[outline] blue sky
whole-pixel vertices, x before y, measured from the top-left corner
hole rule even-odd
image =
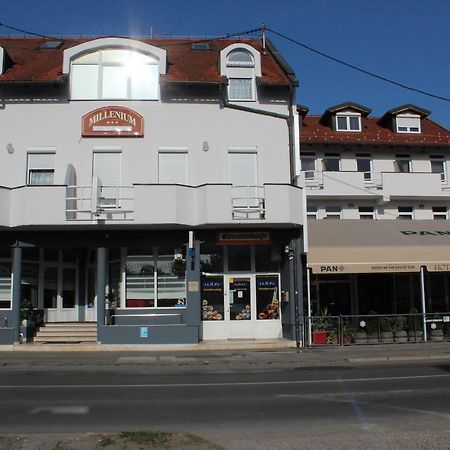
[[[450,98],[450,0],[226,0],[80,0],[72,1],[50,0],[18,0],[14,2],[0,0],[0,22],[39,33],[51,35],[149,35],[152,27],[155,36],[217,36],[254,28],[265,22],[268,27],[330,55],[402,83],[445,97]],[[412,103],[432,111],[431,118],[450,129],[450,102],[434,99],[395,87],[338,65],[269,33],[268,35],[294,69],[300,82],[297,101],[310,107],[311,114],[320,114],[328,107],[348,100],[362,104],[373,110],[372,116],[377,116],[394,107],[407,103]],[[1,35],[18,34],[0,27]]]

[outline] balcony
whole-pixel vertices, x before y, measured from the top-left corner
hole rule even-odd
[[[433,199],[445,198],[450,195],[450,187],[446,174],[432,173],[367,172],[325,171],[302,171],[299,177],[299,185],[305,187],[310,198],[332,197],[370,199],[375,196],[381,199],[394,197],[398,198],[417,197]]]
[[[26,186],[12,189],[0,187],[0,227],[24,227],[33,228],[45,226],[72,226],[105,224],[113,226],[130,224],[148,226],[172,225],[177,226],[230,226],[237,225],[290,227],[302,225],[303,219],[303,201],[301,188],[286,184],[266,184],[262,186],[233,186],[229,184],[208,184],[197,186],[150,184],[137,184],[130,186],[101,186],[94,179],[92,185],[79,186]]]

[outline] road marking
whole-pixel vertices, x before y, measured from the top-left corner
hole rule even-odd
[[[107,384],[103,385],[99,384],[61,385],[0,385],[0,389],[60,389],[83,388],[94,388],[92,389],[104,388],[108,389],[115,388],[171,388],[178,387],[182,388],[193,387],[215,387],[238,386],[291,385],[314,384],[320,384],[331,383],[335,384],[378,381],[388,381],[411,380],[426,379],[449,378],[450,374],[436,374],[432,375],[401,376],[393,377],[354,378],[344,379],[303,380],[277,381],[249,382],[222,382],[200,383],[169,383],[127,384]]]
[[[30,414],[39,414],[43,413],[58,414],[68,414],[79,415],[86,414],[90,411],[88,406],[51,406],[49,407],[39,407],[33,408],[30,412]]]

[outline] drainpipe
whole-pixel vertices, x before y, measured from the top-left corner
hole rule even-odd
[[[422,307],[423,321],[423,334],[424,342],[427,342],[426,315],[426,308],[425,289],[424,268],[425,267],[421,266],[420,271],[420,276],[421,298]]]

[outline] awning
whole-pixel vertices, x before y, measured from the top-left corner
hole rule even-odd
[[[450,271],[450,220],[309,220],[308,225],[308,243],[307,266],[316,274],[362,273],[409,272],[420,271],[420,266],[425,266],[428,271],[439,272],[445,272]]]

